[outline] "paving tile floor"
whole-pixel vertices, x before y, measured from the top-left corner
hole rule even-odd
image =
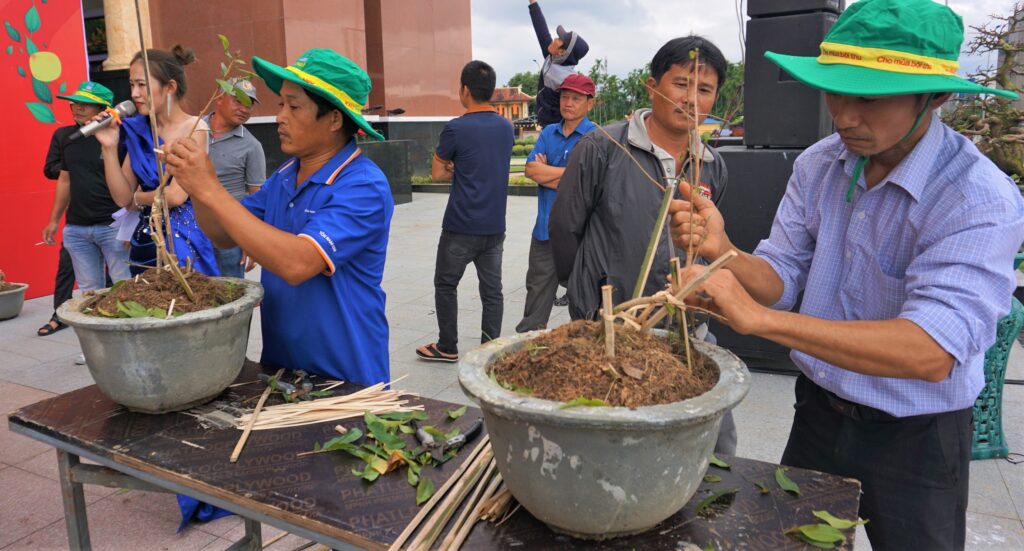
[[[423,362],[414,357],[415,347],[437,340],[432,283],[436,245],[447,195],[415,193],[414,202],[396,207],[384,277],[390,332],[389,350],[393,377],[406,376],[400,386],[428,397],[460,403],[469,403],[458,386],[455,365]],[[87,486],[86,498],[93,544],[96,550],[222,550],[243,535],[243,527],[236,516],[176,532],[180,517],[172,495]],[[9,431],[5,422],[0,424],[0,550],[67,550],[54,450]],[[51,316],[52,296],[27,301],[20,317],[0,323],[0,412],[6,413],[51,396],[93,383],[86,367],[73,365],[80,349],[72,329],[47,337],[36,337],[35,330]],[[1002,459],[972,462],[967,549],[1024,549],[1024,464],[1012,465]],[[777,374],[754,374],[750,393],[735,411],[741,456],[772,462],[780,459],[791,423],[794,377]],[[509,197],[503,273],[505,304],[502,333],[511,333],[522,314],[529,242],[535,211],[535,198]],[[479,343],[480,304],[475,272],[468,269],[460,288],[459,345],[464,352]],[[1024,452],[1024,386],[1007,386],[1004,392],[1004,428],[1013,450]],[[1018,344],[1011,355],[1009,379],[1024,380],[1024,350]],[[258,360],[262,346],[259,318],[254,316],[247,356]],[[293,549],[304,541],[290,535],[269,548],[276,550]],[[569,321],[566,308],[554,308],[551,327]],[[862,530],[857,538],[857,549],[871,549]],[[264,536],[268,540],[281,532],[265,525]]]

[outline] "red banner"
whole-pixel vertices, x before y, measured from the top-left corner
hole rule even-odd
[[[0,78],[5,127],[0,133],[0,151],[3,159],[0,180],[0,266],[9,281],[30,284],[27,294],[29,298],[52,294],[58,254],[57,246],[37,245],[51,212],[55,183],[43,177],[43,165],[52,134],[58,127],[73,124],[67,102],[56,98],[57,94],[72,93],[88,76],[81,2],[66,0],[0,0],[0,15],[4,28],[0,42]]]

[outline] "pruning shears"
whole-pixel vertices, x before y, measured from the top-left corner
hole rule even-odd
[[[479,434],[483,425],[483,418],[480,417],[465,431],[449,439],[435,437],[417,425],[415,421],[411,421],[416,430],[415,435],[425,450],[429,451],[433,459],[439,462],[443,462],[444,455],[449,451],[461,448],[464,444],[473,439]]]

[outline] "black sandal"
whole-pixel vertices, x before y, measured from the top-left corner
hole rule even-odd
[[[68,327],[65,323],[61,322],[55,315],[43,326],[37,330],[37,336],[49,336]]]
[[[416,353],[419,358],[430,361],[453,362],[457,362],[459,358],[457,353],[453,354],[443,352],[438,348],[436,342],[416,349]]]

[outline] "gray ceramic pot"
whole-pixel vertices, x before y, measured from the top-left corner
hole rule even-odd
[[[631,409],[623,407],[578,407],[559,410],[561,403],[517,394],[496,386],[488,377],[489,366],[496,354],[513,352],[541,333],[537,332],[497,339],[467,354],[459,365],[459,380],[464,392],[482,408],[499,471],[513,494],[528,511],[556,531],[585,539],[603,539],[646,531],[680,510],[694,494],[708,467],[723,415],[738,404],[748,392],[750,375],[744,364],[728,350],[702,342],[694,343],[697,351],[709,358],[720,370],[719,382],[705,394],[681,402]]]
[[[0,320],[4,320],[13,318],[19,315],[23,307],[25,292],[28,288],[27,284],[12,283],[16,288],[0,292]]]
[[[71,299],[58,308],[58,318],[75,329],[90,371],[99,388],[113,400],[132,410],[147,413],[162,413],[185,409],[205,402],[215,397],[234,381],[244,364],[252,312],[263,296],[263,288],[259,283],[235,278],[215,278],[221,280],[229,280],[245,287],[244,296],[230,303],[208,310],[188,313],[168,320],[153,318],[105,318],[80,313],[84,299]]]

